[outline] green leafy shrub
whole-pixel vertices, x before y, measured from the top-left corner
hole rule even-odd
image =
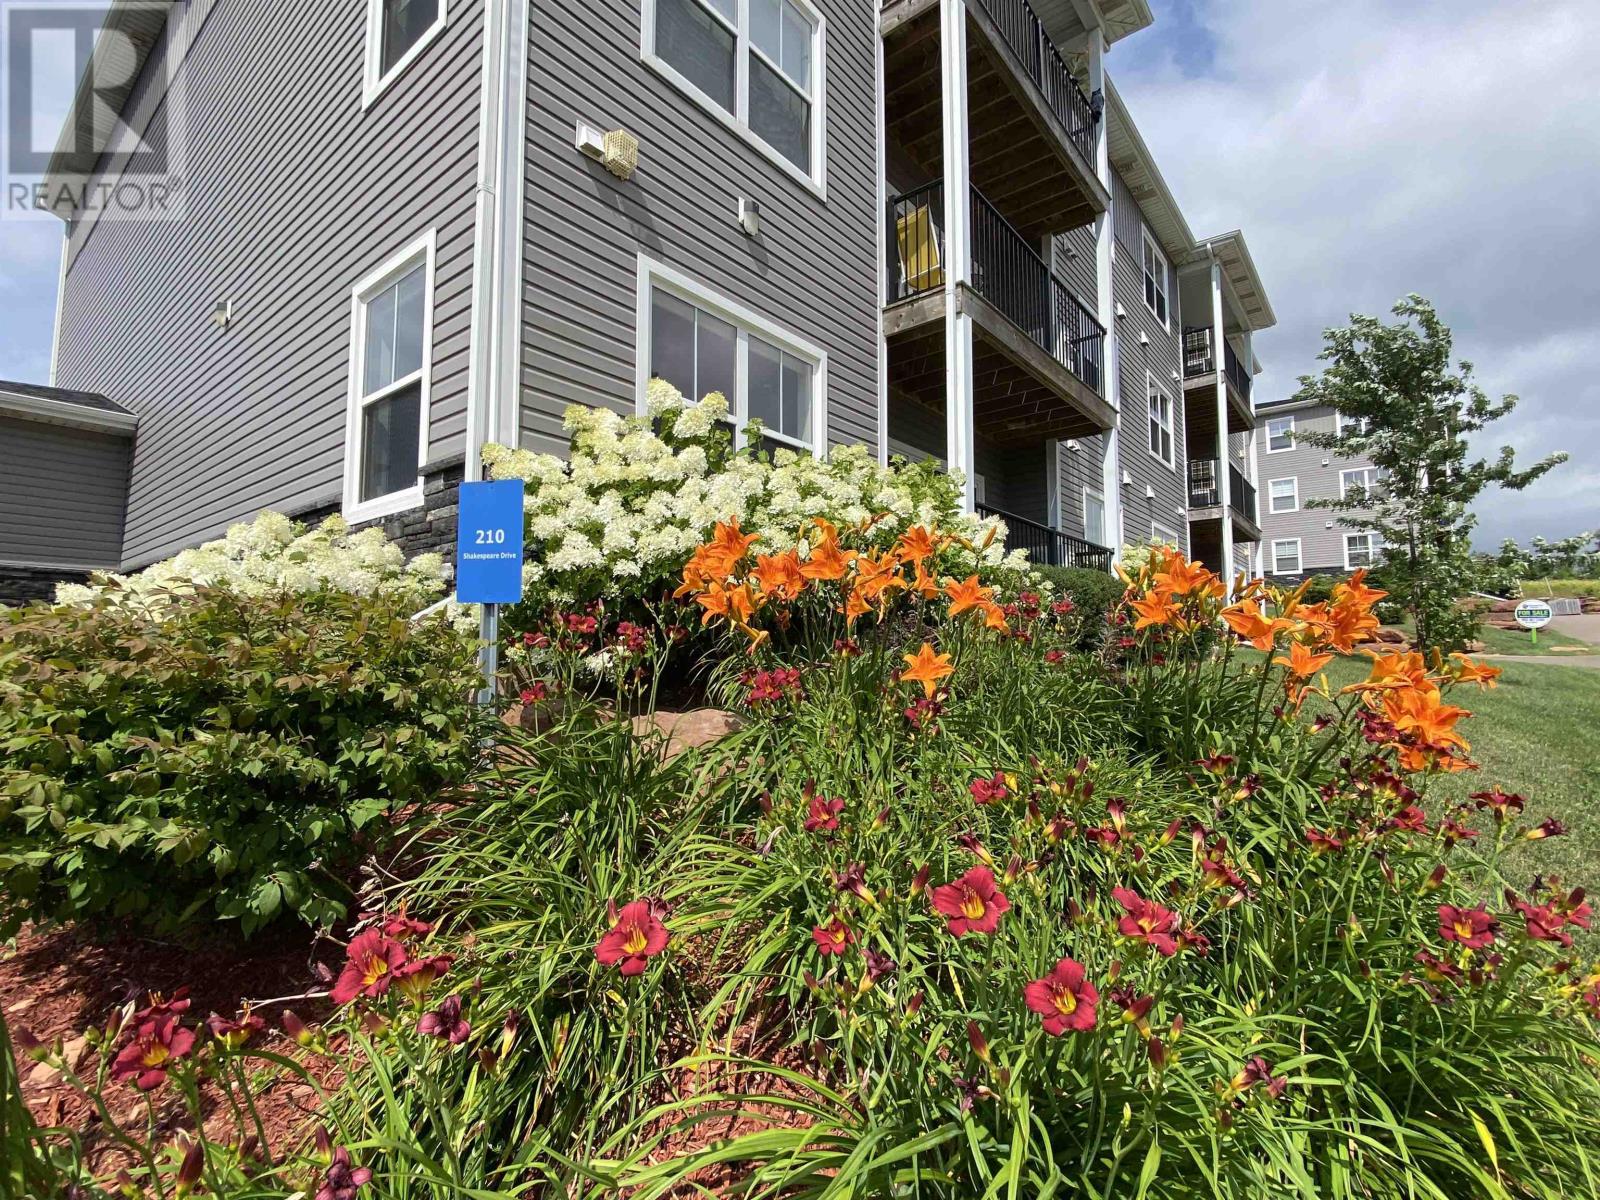
[[[31,608],[0,617],[0,937],[25,920],[130,916],[161,929],[211,912],[238,921],[246,934],[285,911],[325,923],[345,913],[347,891],[340,877],[364,849],[383,844],[394,810],[428,801],[464,776],[473,751],[468,704],[474,649],[439,617],[411,623],[411,598],[357,596],[334,590],[256,597],[203,587],[162,608],[162,616],[99,599],[86,607]]]
[[[1092,645],[1101,637],[1124,592],[1125,584],[1113,575],[1090,569],[1039,565],[1034,568],[1037,574],[1052,585],[1057,595],[1071,600],[1083,619],[1082,645]]]

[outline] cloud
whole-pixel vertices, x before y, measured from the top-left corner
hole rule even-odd
[[[1491,432],[1484,449],[1511,444],[1527,462],[1564,448],[1575,458],[1523,493],[1486,496],[1480,506],[1479,544],[1540,533],[1553,537],[1600,525],[1595,446],[1600,445],[1600,388],[1591,380],[1600,334],[1600,83],[1600,12],[1584,0],[1425,0],[1400,6],[1388,0],[1156,0],[1157,26],[1113,49],[1112,72],[1192,224],[1201,235],[1241,226],[1246,233],[1279,317],[1280,327],[1257,340],[1269,369],[1260,382],[1266,397],[1292,393],[1297,376],[1315,370],[1323,328],[1344,323],[1351,311],[1382,313],[1409,291],[1428,295],[1455,330],[1457,354],[1473,362],[1486,389],[1520,394],[1520,408]]]

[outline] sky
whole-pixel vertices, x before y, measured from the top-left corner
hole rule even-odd
[[[1486,391],[1520,395],[1519,409],[1486,434],[1482,454],[1509,443],[1525,463],[1562,449],[1573,459],[1522,493],[1489,493],[1479,502],[1477,544],[1488,549],[1506,537],[1562,537],[1600,525],[1600,204],[1600,2],[1580,0],[1151,0],[1157,24],[1115,46],[1109,63],[1121,91],[1196,234],[1243,229],[1280,321],[1255,344],[1267,367],[1256,394],[1265,399],[1291,395],[1300,375],[1316,370],[1323,329],[1346,323],[1351,312],[1382,313],[1413,290],[1433,300]],[[44,383],[48,375],[61,226],[49,217],[0,221],[0,378]]]
[[[1268,369],[1256,386],[1260,400],[1292,395],[1299,376],[1316,370],[1324,328],[1347,325],[1350,313],[1384,314],[1410,291],[1429,297],[1454,331],[1457,357],[1470,361],[1490,396],[1517,394],[1522,403],[1474,448],[1484,455],[1510,444],[1526,464],[1560,450],[1572,459],[1521,493],[1491,491],[1479,499],[1476,544],[1491,549],[1506,537],[1562,537],[1600,526],[1600,200],[1600,2],[1578,0],[1150,0],[1157,24],[1114,47],[1107,64],[1196,235],[1243,229],[1280,323],[1254,342]]]

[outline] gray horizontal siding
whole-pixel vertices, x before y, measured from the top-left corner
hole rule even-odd
[[[855,0],[825,0],[820,5],[826,20],[827,196],[825,203],[640,60],[640,0],[534,0],[527,141],[527,192],[521,442],[540,450],[565,450],[561,413],[573,402],[633,412],[635,397],[637,254],[644,252],[824,349],[829,354],[828,427],[830,441],[877,444],[878,251],[874,12]],[[573,150],[574,125],[580,120],[601,128],[625,128],[640,138],[640,166],[632,182],[621,183]],[[761,204],[763,233],[747,239],[734,222],[736,197],[743,195]]]
[[[1348,513],[1306,507],[1311,499],[1338,499],[1341,471],[1369,465],[1364,459],[1342,458],[1329,451],[1298,442],[1288,451],[1270,452],[1267,447],[1266,422],[1273,414],[1269,411],[1259,414],[1257,469],[1263,542],[1267,545],[1266,568],[1271,571],[1271,540],[1300,538],[1304,571],[1344,572],[1344,534],[1349,531],[1342,520]],[[1299,510],[1291,513],[1270,513],[1270,480],[1296,478],[1299,485]],[[1297,432],[1310,431],[1332,434],[1335,430],[1335,417],[1331,408],[1321,407],[1294,412]]]
[[[0,417],[0,562],[114,568],[120,562],[131,444],[128,437]]]
[[[1053,268],[1056,276],[1065,282],[1074,295],[1094,314],[1098,314],[1097,243],[1094,225],[1080,227],[1052,239]]]
[[[77,233],[64,295],[59,382],[101,392],[141,414],[141,431],[131,481],[125,560],[132,566],[164,556],[262,508],[298,508],[339,497],[342,485],[352,286],[431,227],[437,236],[429,459],[460,453],[464,447],[482,21],[481,0],[455,0],[447,28],[365,113],[361,106],[366,0],[216,0],[181,70],[187,97],[188,215],[177,222],[101,222]],[[234,301],[234,324],[221,332],[208,319],[222,298]]]

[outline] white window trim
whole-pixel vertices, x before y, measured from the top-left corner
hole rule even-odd
[[[1159,542],[1182,550],[1182,544],[1176,531],[1151,520],[1151,538],[1152,544]]]
[[[1296,448],[1295,436],[1297,428],[1296,417],[1291,414],[1283,417],[1269,417],[1265,424],[1265,439],[1266,453],[1271,454],[1288,453]],[[1290,440],[1290,446],[1275,448],[1271,445],[1272,439],[1271,427],[1274,422],[1287,421]]]
[[[360,497],[362,417],[366,404],[420,378],[418,468],[426,461],[429,442],[437,234],[432,228],[356,284],[351,293],[351,345],[347,405],[343,491],[343,517],[352,523],[366,521],[420,507],[423,501],[423,479],[419,472],[415,486],[364,501]],[[366,337],[367,303],[374,296],[421,262],[425,267],[421,370],[393,383],[370,398],[363,396]]]
[[[1267,491],[1269,503],[1268,508],[1269,515],[1278,515],[1298,512],[1300,508],[1300,497],[1298,487],[1298,476],[1273,479],[1268,481]],[[1289,482],[1294,486],[1292,507],[1282,509],[1276,508],[1272,488],[1273,484]]]
[[[1146,443],[1148,455],[1176,473],[1178,456],[1176,405],[1172,397],[1157,381],[1153,373],[1147,370],[1147,399],[1145,413]],[[1163,457],[1154,449],[1149,446],[1149,402],[1155,395],[1165,399],[1167,407],[1167,422],[1164,428],[1170,437],[1172,448],[1172,456],[1170,460]]]
[[[748,336],[753,333],[784,351],[808,362],[813,369],[812,441],[810,446],[765,426],[763,435],[777,442],[821,456],[827,452],[827,401],[828,355],[823,349],[779,326],[745,306],[722,295],[689,276],[641,253],[637,259],[636,312],[637,343],[636,360],[636,412],[646,414],[652,330],[651,295],[659,288],[736,326],[736,376],[740,403],[748,404]],[[746,415],[730,410],[730,417],[735,423],[735,444],[743,446]]]
[[[1341,468],[1339,475],[1340,496],[1341,500],[1348,497],[1349,489],[1347,482],[1347,476],[1352,473],[1371,474],[1376,475],[1376,468],[1370,467],[1361,467]],[[1363,485],[1369,499],[1373,496],[1378,481],[1375,477],[1371,486]]]
[[[1164,329],[1170,332],[1173,307],[1172,290],[1173,272],[1169,261],[1159,242],[1155,239],[1148,226],[1141,224],[1142,239],[1140,273],[1140,288],[1142,297],[1144,290],[1144,274],[1143,253],[1146,246],[1153,251],[1156,259],[1161,265],[1163,274],[1161,291],[1166,301],[1166,315],[1163,319],[1150,302],[1145,296],[1146,309],[1163,324]]]
[[[1350,532],[1346,531],[1342,537],[1344,568],[1347,572],[1357,569],[1352,564],[1350,552],[1350,539],[1354,537],[1365,537],[1369,539],[1370,551],[1370,562],[1366,564],[1369,568],[1376,563],[1377,558],[1383,547],[1376,533],[1371,531],[1360,531]]]
[[[362,109],[369,109],[388,88],[440,35],[448,23],[448,0],[439,0],[438,16],[397,62],[386,73],[382,69],[382,38],[383,0],[367,0],[367,22]]]
[[[752,44],[749,32],[749,0],[735,0],[738,26],[735,43],[735,112],[730,113],[655,52],[655,28],[657,0],[642,0],[640,59],[797,182],[826,202],[827,190],[826,20],[810,0],[791,0],[814,23],[815,33],[808,93],[812,104],[811,141],[812,172],[801,169],[752,130],[748,123],[749,95],[749,55],[756,52],[771,64],[771,58]]]
[[[1108,519],[1104,494],[1098,490],[1085,486],[1082,489],[1082,500],[1081,521],[1084,531],[1084,539],[1090,541],[1087,515],[1089,499],[1093,498],[1099,501],[1101,508],[1101,528],[1099,532],[1101,538],[1108,540],[1106,527]],[[1099,545],[1105,545],[1105,540],[1093,543]]]
[[[1341,412],[1336,412],[1336,432],[1337,436],[1344,436],[1347,427],[1352,426],[1360,426],[1364,424],[1363,420],[1356,418],[1348,417]]]
[[[1284,539],[1272,539],[1267,548],[1267,558],[1270,565],[1269,573],[1275,575],[1291,575],[1303,573],[1304,561],[1302,538],[1286,538]],[[1287,571],[1279,571],[1277,565],[1277,546],[1281,544],[1287,544],[1292,542],[1295,546],[1295,566],[1293,570]]]

